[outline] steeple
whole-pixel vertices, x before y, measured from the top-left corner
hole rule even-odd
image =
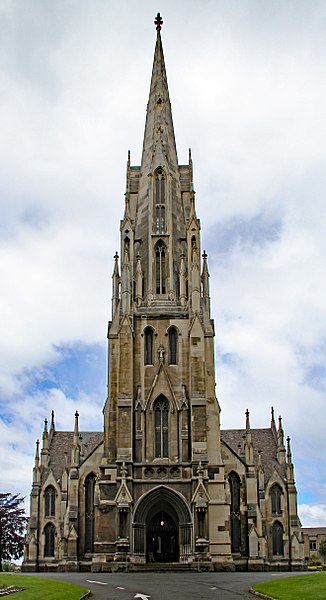
[[[150,89],[146,118],[141,165],[141,170],[143,174],[147,174],[159,166],[168,166],[170,170],[176,171],[178,167],[178,163],[169,93],[160,30],[163,23],[159,12],[155,20],[157,35],[154,57]]]

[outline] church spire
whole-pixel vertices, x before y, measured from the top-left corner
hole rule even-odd
[[[141,164],[142,172],[147,174],[159,166],[165,166],[169,165],[169,169],[177,170],[178,163],[173,124],[166,72],[160,31],[163,23],[159,12],[155,20],[157,34],[149,97],[147,109]]]

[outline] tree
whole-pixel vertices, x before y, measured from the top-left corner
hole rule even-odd
[[[0,571],[2,571],[2,564],[3,560],[10,560],[13,558],[17,559],[21,557],[23,553],[24,543],[24,534],[27,521],[24,510],[21,506],[25,498],[17,494],[13,495],[10,493],[0,493]]]
[[[326,538],[325,538],[320,542],[319,547],[319,553],[323,556],[324,564],[326,561],[325,559],[326,555]]]

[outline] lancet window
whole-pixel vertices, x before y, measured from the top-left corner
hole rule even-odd
[[[153,364],[153,331],[151,327],[147,327],[145,330],[144,335],[144,361],[145,365],[152,364]]]
[[[282,510],[281,509],[281,501],[282,491],[281,487],[277,484],[274,484],[272,488],[271,489],[271,494],[270,492],[271,497],[272,509],[272,514],[281,514]]]
[[[94,502],[95,482],[96,478],[93,472],[86,477],[85,482],[85,552],[93,552],[94,536]]]
[[[283,528],[281,524],[282,523],[276,522],[273,524],[272,531],[272,537],[273,555],[278,555],[282,556],[284,552],[283,543]]]
[[[55,514],[55,491],[54,486],[50,485],[46,488],[45,493],[45,516],[47,517],[56,515]]]
[[[178,333],[175,327],[171,327],[169,330],[169,363],[175,365],[173,364],[177,364],[177,349]]]
[[[165,199],[165,178],[163,170],[160,168],[156,171],[155,178],[155,230],[156,234],[164,234],[166,230],[166,217],[165,212],[166,208]]]
[[[165,247],[164,243],[160,240],[155,247],[155,256],[156,278],[156,294],[166,294],[166,260]]]
[[[54,556],[55,548],[55,528],[53,524],[49,523],[45,526],[44,531],[45,540],[44,545],[44,556],[48,557],[52,557]]]
[[[168,457],[168,426],[169,408],[169,404],[166,398],[162,395],[155,401],[154,408],[154,415],[155,437],[155,457],[158,458]]]
[[[241,526],[240,503],[240,481],[239,477],[236,473],[232,472],[229,476],[229,480],[231,500],[230,514],[231,524],[231,551],[235,553],[240,552],[241,540]]]

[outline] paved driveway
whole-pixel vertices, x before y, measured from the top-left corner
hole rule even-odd
[[[189,573],[163,572],[157,573],[149,572],[147,573],[94,573],[36,574],[42,577],[62,580],[81,585],[91,590],[95,600],[130,600],[134,599],[143,600],[147,597],[151,600],[234,600],[254,598],[248,591],[252,584],[272,579],[300,575],[292,573]]]

